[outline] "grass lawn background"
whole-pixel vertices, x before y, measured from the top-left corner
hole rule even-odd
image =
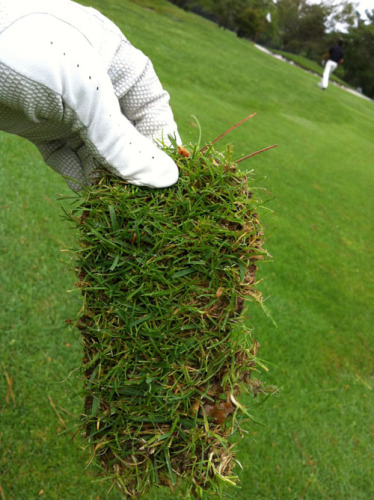
[[[331,85],[324,93],[317,87],[318,77],[259,52],[252,44],[196,16],[184,12],[161,0],[132,2],[107,0],[89,2],[117,23],[132,42],[151,58],[160,78],[171,95],[171,104],[183,138],[196,143],[199,133],[192,115],[201,123],[203,142],[211,140],[253,111],[258,115],[223,140],[233,142],[237,158],[277,142],[279,147],[242,163],[243,168],[255,169],[266,203],[262,216],[267,228],[267,247],[274,261],[261,266],[262,290],[277,327],[260,310],[252,308],[250,322],[254,327],[254,337],[261,342],[260,354],[271,370],[261,378],[279,387],[279,394],[253,413],[266,425],[246,427],[250,434],[238,443],[238,457],[243,466],[241,490],[229,491],[235,499],[270,499],[371,498],[374,487],[373,471],[374,451],[373,393],[374,387],[373,301],[374,297],[373,210],[374,104]],[[70,255],[62,251],[72,245],[74,233],[62,218],[61,197],[71,194],[61,178],[44,166],[37,150],[24,140],[0,133],[0,337],[0,498],[19,500],[41,498],[70,500],[105,498],[108,485],[93,482],[86,465],[87,459],[70,429],[82,409],[79,380],[74,369],[79,366],[81,351],[78,334],[64,321],[74,316],[82,301],[73,288],[75,278],[68,266]],[[149,499],[176,498],[160,489],[149,494]],[[113,489],[108,498],[121,499],[121,495]]]

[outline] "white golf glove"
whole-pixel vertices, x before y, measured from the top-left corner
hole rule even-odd
[[[168,135],[173,136],[179,145],[181,142],[169,103],[169,95],[162,87],[149,59],[131,44],[114,24],[94,9],[84,7],[69,0],[0,0],[0,129],[23,137],[36,144],[48,165],[66,177],[70,188],[77,190],[83,185],[89,185],[97,169],[106,169],[134,184],[157,188],[170,186],[178,180],[178,167],[156,144],[155,139],[168,143]]]

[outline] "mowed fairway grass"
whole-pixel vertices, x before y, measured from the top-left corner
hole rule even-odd
[[[246,424],[247,437],[238,439],[238,457],[244,469],[240,473],[241,489],[228,491],[232,497],[243,500],[262,499],[372,499],[374,494],[374,336],[373,331],[374,247],[374,103],[332,86],[322,93],[315,76],[260,52],[250,43],[198,17],[177,9],[165,1],[94,0],[90,3],[116,22],[132,42],[151,58],[163,84],[171,94],[171,102],[183,139],[196,143],[200,135],[193,114],[200,121],[203,144],[255,111],[257,115],[222,140],[222,147],[230,140],[238,157],[276,143],[278,147],[241,163],[243,168],[254,169],[264,206],[261,216],[266,228],[268,250],[274,259],[260,267],[261,289],[276,325],[259,309],[251,306],[248,320],[261,347],[259,354],[270,370],[259,375],[266,383],[278,386],[279,392],[258,409],[251,398],[246,399],[252,412],[264,425]],[[78,371],[81,354],[79,335],[66,322],[82,306],[78,292],[71,292],[75,280],[67,251],[74,243],[74,231],[63,218],[62,205],[69,209],[69,191],[62,179],[44,165],[35,147],[23,140],[0,133],[0,498],[18,500],[47,499],[70,500],[105,499],[109,484],[94,481],[86,465],[89,455],[81,451],[79,439],[73,440],[74,426],[82,409]],[[144,499],[177,499],[178,494],[155,489]],[[117,500],[123,498],[114,488],[107,498]]]

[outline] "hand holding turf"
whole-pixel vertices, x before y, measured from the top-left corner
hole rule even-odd
[[[129,42],[115,25],[93,9],[83,7],[69,0],[0,0],[0,129],[22,136],[36,144],[48,165],[65,177],[71,189],[79,189],[81,185],[89,185],[98,169],[108,170],[133,184],[154,187],[165,187],[174,184],[178,178],[178,170],[174,162],[155,144],[154,139],[167,141],[170,134],[180,143],[178,132],[169,104],[169,94],[164,91],[149,59]]]

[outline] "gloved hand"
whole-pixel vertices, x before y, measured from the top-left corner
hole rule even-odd
[[[179,145],[181,142],[169,103],[169,95],[162,87],[149,59],[132,45],[112,22],[93,9],[84,7],[69,0],[0,0],[0,129],[23,137],[36,144],[48,165],[66,177],[70,188],[77,190],[83,185],[89,185],[98,169],[106,169],[136,185],[144,185],[156,188],[170,186],[178,180],[178,168],[168,155],[161,151],[154,139],[166,142],[171,134]]]

